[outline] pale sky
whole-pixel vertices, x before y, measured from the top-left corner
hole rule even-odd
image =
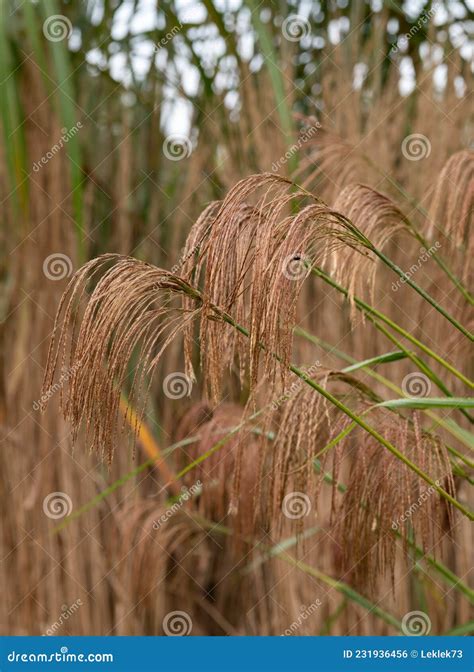
[[[185,46],[177,36],[170,38],[175,40],[174,46],[178,54],[172,64],[167,62],[167,47],[158,50],[151,40],[138,37],[144,32],[152,30],[157,27],[164,28],[156,10],[156,0],[140,0],[133,15],[133,0],[124,0],[116,12],[112,29],[112,37],[117,40],[136,35],[131,61],[135,78],[140,79],[148,71],[151,59],[155,58],[155,66],[167,74],[168,82],[164,89],[166,101],[162,116],[165,133],[189,135],[192,113],[189,101],[177,94],[175,82],[179,82],[187,94],[193,96],[199,85],[199,75],[196,68],[187,59]],[[215,8],[235,11],[239,10],[236,31],[239,35],[238,46],[240,55],[256,68],[261,67],[261,60],[254,59],[254,47],[250,11],[242,5],[242,0],[214,0]],[[461,2],[450,0],[449,12],[454,22],[449,28],[451,40],[466,60],[474,61],[473,40],[466,40],[465,31],[458,22],[466,18],[466,12]],[[195,46],[211,68],[218,58],[225,53],[225,44],[215,28],[208,28],[202,39],[196,39]],[[176,7],[178,18],[183,23],[204,23],[208,12],[198,0],[177,0]],[[429,57],[435,67],[434,84],[442,90],[446,80],[446,66],[442,65],[443,48],[431,48],[427,43],[421,50],[421,55],[426,61]],[[108,58],[111,77],[129,86],[132,80],[129,65],[123,52],[118,52]],[[408,95],[415,88],[414,71],[411,59],[402,57],[399,66],[400,75],[399,88],[402,95]],[[230,73],[219,72],[213,82],[222,91],[228,90],[225,101],[229,109],[234,106],[238,98],[233,88]],[[330,22],[328,30],[328,39],[333,44],[339,42],[349,30],[349,21],[344,17]],[[302,0],[298,9],[298,15],[307,18],[311,11],[317,12],[319,3],[312,0]],[[421,0],[407,0],[403,5],[404,11],[415,16],[425,3]],[[103,0],[93,0],[91,21],[98,24],[102,20]],[[91,50],[87,56],[87,61],[100,67],[107,67],[100,50]],[[360,63],[354,66],[354,86],[361,86],[366,70],[366,64]],[[446,9],[438,5],[433,20],[436,26],[444,23],[448,17]],[[77,33],[73,32],[70,45],[73,50],[79,48],[80,44]],[[465,87],[461,77],[455,84],[458,95],[463,95]],[[371,0],[372,7],[376,12],[380,7],[383,0]],[[474,0],[468,0],[468,7],[474,11]],[[347,0],[338,0],[341,6],[347,5]],[[404,51],[401,43],[400,54]],[[471,35],[473,25],[470,20]]]

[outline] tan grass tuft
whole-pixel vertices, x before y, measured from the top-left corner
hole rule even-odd
[[[334,204],[334,208],[344,215],[380,250],[400,232],[409,232],[409,225],[405,216],[398,207],[386,196],[367,185],[359,184],[351,184],[341,191]],[[340,248],[332,255],[331,266],[331,273],[339,283],[346,287],[351,295],[363,296],[364,287],[369,287],[371,303],[374,304],[375,278],[378,266],[373,255],[361,255],[355,250],[347,246]]]
[[[338,542],[343,549],[341,569],[352,585],[365,589],[375,590],[377,580],[388,570],[394,583],[395,560],[398,543],[395,530],[402,536],[407,554],[407,541],[413,533],[416,542],[428,551],[438,547],[446,532],[452,525],[454,513],[451,508],[447,509],[437,493],[401,462],[388,452],[380,449],[380,445],[371,438],[357,431],[344,442],[344,454],[350,457],[350,477],[337,514],[336,535]],[[393,414],[379,411],[377,416],[384,435],[444,488],[454,495],[454,484],[450,465],[446,450],[441,443],[422,431],[415,415],[413,424],[396,418]]]
[[[131,387],[130,400],[133,407],[140,390],[154,369],[168,344],[199,311],[199,307],[185,313],[172,303],[174,295],[188,292],[198,300],[197,295],[186,282],[171,273],[131,258],[112,255],[105,255],[83,266],[72,278],[60,303],[54,329],[44,379],[43,394],[51,387],[60,358],[62,370],[68,374],[67,392],[62,401],[65,416],[72,424],[75,437],[83,420],[92,448],[111,459],[115,442],[120,405],[120,389],[128,381]],[[83,297],[88,282],[94,280],[99,271],[104,273],[93,289],[82,316],[80,327],[76,329],[78,317],[78,301]],[[139,363],[133,372],[128,370],[129,360],[139,347]],[[72,337],[67,336],[72,323]],[[71,353],[67,362],[68,349]]]
[[[474,251],[474,244],[472,235],[470,235],[474,210],[474,152],[467,150],[463,150],[451,156],[441,171],[435,183],[434,196],[430,210],[430,215],[433,221],[432,229],[429,233],[433,235],[433,226],[439,227],[446,237],[451,239],[455,246],[464,249],[468,258],[472,258]]]

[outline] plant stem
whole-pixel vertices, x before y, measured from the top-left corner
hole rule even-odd
[[[353,298],[355,304],[361,311],[378,318],[429,356],[436,361],[472,389],[474,389],[474,384],[468,378],[431,349],[384,314],[357,297]],[[345,296],[349,297],[349,291],[340,285],[321,269],[313,265],[311,272],[318,277],[322,278],[329,285],[336,289]]]
[[[471,520],[474,520],[474,514],[466,508],[433,480],[429,475],[424,472],[408,458],[395,446],[387,440],[375,429],[364,421],[359,415],[354,412],[330,392],[313,380],[309,378],[305,372],[291,363],[288,368],[309,386],[318,392],[357,424],[419,476],[434,489],[444,498]],[[249,337],[249,331],[237,323],[226,313],[216,306],[213,306],[217,313],[229,324],[235,328],[245,336]],[[281,358],[276,354],[272,353],[276,360],[281,362]],[[260,347],[265,350],[263,343]]]
[[[425,414],[433,420],[435,424],[441,427],[471,450],[473,449],[473,443],[462,432],[464,431],[453,421],[448,421],[440,417],[433,412],[427,409],[422,409]],[[333,353],[343,361],[355,364],[357,360],[316,336],[298,326],[294,328],[294,333],[321,347],[329,353]],[[380,383],[399,395],[404,395],[403,390],[381,374],[367,367],[365,373],[376,380]],[[447,445],[447,450],[460,459],[469,467],[474,468],[474,463],[451,446]]]
[[[474,335],[468,331],[453,317],[434,299],[424,290],[418,285],[388,257],[369,240],[358,227],[348,220],[348,226],[351,231],[356,237],[362,245],[372,252],[402,279],[410,286],[442,315],[456,328],[464,335],[472,341],[474,341]],[[294,183],[299,190],[304,192],[309,196],[317,199],[307,190]]]
[[[335,579],[309,565],[297,559],[288,553],[282,551],[272,554],[290,565],[300,570],[344,595],[352,601],[360,605],[370,613],[372,613],[399,631],[401,631],[401,624],[399,620],[370,601],[359,593],[343,582]],[[229,536],[234,534],[233,530],[220,524],[216,524],[198,515],[191,516],[202,526],[210,530]],[[248,544],[255,545],[254,540],[239,535],[235,535],[243,539]],[[263,544],[258,544],[258,547],[272,553],[272,548]]]
[[[273,38],[272,34],[267,25],[263,23],[260,17],[260,4],[253,0],[247,0],[246,3],[251,11],[252,18],[256,31],[264,59],[266,63],[272,86],[278,113],[280,120],[282,133],[285,141],[285,145],[289,148],[293,145],[294,139],[293,123],[292,119],[290,106],[287,100],[282,70],[277,63],[277,55],[272,42]],[[293,152],[290,157],[288,162],[290,175],[297,165],[297,153]]]
[[[407,192],[399,182],[389,175],[384,172],[377,164],[364,154],[362,154],[363,159],[384,178],[388,180],[401,194],[408,202],[412,205],[425,217],[429,217],[429,213]],[[436,254],[432,257],[435,262],[443,271],[470,304],[474,306],[474,298],[457,277],[452,272],[440,256]],[[429,249],[430,244],[418,230],[411,220],[407,219],[411,231],[420,244]]]
[[[401,632],[401,625],[400,621],[390,614],[371,602],[366,598],[346,584],[340,581],[334,579],[325,574],[306,563],[295,558],[287,553],[283,553],[277,556],[292,566],[302,570],[305,573],[317,579],[346,596],[350,600],[355,602],[366,609],[369,613],[373,613],[384,621]]]
[[[449,397],[453,398],[453,395],[445,385],[441,379],[435,374],[429,366],[413,353],[407,349],[379,322],[370,316],[367,318],[371,320],[375,327],[385,335],[389,340],[400,348],[411,361],[426,375]],[[463,408],[458,409],[472,424],[474,420],[468,412]]]
[[[372,245],[371,250],[389,267],[414,290],[431,305],[465,336],[472,341],[474,341],[474,335],[466,329],[453,317],[434,299],[423,289],[416,283],[382,252]]]

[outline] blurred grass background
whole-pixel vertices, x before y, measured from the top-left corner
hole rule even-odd
[[[198,553],[167,545],[159,562],[149,548],[129,559],[116,556],[116,543],[137,548],[136,521],[153,514],[148,497],[161,485],[161,471],[152,468],[134,477],[62,534],[51,536],[51,522],[40,510],[46,493],[67,492],[77,509],[136,465],[129,450],[118,451],[111,472],[84,451],[72,451],[70,432],[58,411],[56,398],[44,416],[35,411],[56,307],[69,275],[85,261],[105,252],[126,253],[166,268],[179,264],[186,233],[204,207],[246,175],[271,170],[276,161],[280,172],[303,182],[317,163],[310,144],[298,142],[301,124],[316,119],[327,142],[320,175],[310,186],[329,203],[354,176],[402,201],[426,233],[429,229],[426,218],[436,177],[453,152],[472,147],[472,5],[467,1],[424,2],[404,1],[258,2],[254,0],[105,1],[13,0],[0,3],[0,198],[2,204],[0,278],[0,355],[1,359],[0,416],[2,439],[0,507],[3,520],[1,589],[4,596],[0,617],[3,634],[40,634],[81,596],[84,604],[61,629],[61,634],[156,634],[164,613],[172,607],[193,610],[194,570],[210,592],[217,581],[205,560],[216,548],[202,528],[171,530],[170,536],[201,540]],[[198,627],[203,634],[268,633],[276,617],[267,603],[267,615],[242,616],[230,625],[227,612],[210,604]],[[147,409],[148,436],[142,441],[146,458],[170,443],[177,412],[155,391]],[[343,330],[344,315],[318,321],[330,343],[341,343],[358,360],[372,355],[374,342]],[[431,153],[421,167],[400,157],[400,143],[409,133],[421,133],[430,139]],[[444,332],[419,319],[413,325],[397,299],[387,298],[407,324],[437,344],[445,341]],[[336,613],[346,611],[348,595],[323,617],[321,631],[346,632]],[[352,634],[386,633],[374,615],[364,620],[348,615],[356,625]],[[462,600],[446,607],[451,626],[468,619],[469,607]],[[445,252],[462,271],[464,257],[445,240]],[[190,571],[163,581],[170,571],[165,559]],[[166,363],[171,370],[179,370],[179,353],[175,348]],[[273,578],[260,576],[262,597],[265,582],[278,581],[283,571],[276,567]],[[461,309],[460,299],[443,290],[440,297]],[[140,492],[141,513],[127,510]],[[458,346],[455,361],[466,363],[466,351]],[[296,609],[294,594],[287,603]],[[339,161],[330,160],[335,147]],[[225,563],[217,575],[226,576]],[[468,563],[460,551],[460,565]]]

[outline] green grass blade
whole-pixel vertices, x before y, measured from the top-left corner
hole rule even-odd
[[[53,533],[59,532],[72,522],[97,505],[107,497],[131,479],[154,465],[155,459],[149,459],[144,462],[115,481],[82,506],[73,514],[67,517],[61,524],[54,528]],[[432,556],[428,555],[412,541],[408,540],[409,545],[415,552],[417,560],[423,560],[439,573],[448,584],[461,592],[474,603],[474,592],[455,574]],[[265,557],[258,560],[260,564],[266,560],[279,554],[295,545],[299,539],[308,538],[318,532],[322,528],[314,527],[297,536],[293,536],[267,549]],[[178,448],[191,444],[200,439],[199,435],[189,437],[170,446],[163,451],[162,455],[166,456]],[[229,528],[212,523],[212,528],[225,533],[232,533]],[[326,471],[323,481],[334,486],[333,475]],[[344,493],[347,489],[347,485],[337,482],[336,486],[339,492]],[[321,463],[316,458],[313,465],[317,473],[321,473]],[[233,434],[232,430],[226,436],[226,440],[230,439]],[[401,538],[399,531],[392,531],[397,537]],[[221,447],[221,440],[215,445]]]
[[[390,182],[401,195],[417,210],[425,217],[430,219],[430,215],[424,207],[413,197],[409,194],[399,182],[390,175],[384,171],[371,159],[364,154],[361,154],[365,161],[381,175],[385,179]],[[470,304],[474,306],[474,298],[457,277],[450,269],[438,253],[432,256],[434,261],[443,271]],[[425,249],[430,249],[430,244],[415,226],[412,221],[407,219],[409,223],[412,233]]]
[[[401,624],[399,620],[391,614],[372,602],[349,586],[341,581],[336,580],[304,562],[297,559],[286,553],[282,553],[278,557],[287,563],[299,569],[308,575],[318,580],[341,593],[348,599],[362,607],[368,612],[376,616],[399,631],[401,631]]]
[[[362,368],[376,366],[374,365],[398,361],[407,357],[407,354],[402,351],[398,350],[393,352],[371,358],[351,365],[341,370],[345,373],[353,372]]]
[[[432,556],[428,555],[425,555],[422,549],[415,545],[413,541],[408,541],[408,543],[414,551],[417,559],[422,559],[442,576],[446,583],[462,593],[467,597],[472,604],[474,604],[474,591],[453,572],[443,564]],[[401,538],[400,532],[394,533]]]
[[[451,315],[425,290],[416,283],[382,252],[373,246],[371,246],[372,251],[407,284],[413,289],[439,313],[446,319],[465,336],[472,341],[474,341],[474,335],[470,332],[457,320]]]
[[[461,427],[453,420],[449,418],[445,418],[444,422],[446,426],[445,428],[449,431],[460,441],[466,445],[474,451],[474,435],[470,432]]]
[[[73,74],[70,64],[69,54],[66,40],[48,41],[49,49],[54,67],[56,78],[61,123],[69,132],[77,123],[76,105],[74,101],[76,97],[72,79]],[[70,165],[71,185],[71,195],[76,231],[78,259],[80,265],[85,259],[83,227],[83,174],[81,168],[81,154],[78,134],[72,134],[69,138],[66,146],[66,150]],[[40,4],[45,22],[51,16],[60,14],[55,0],[43,0]]]
[[[461,636],[470,634],[474,632],[474,620],[464,624],[456,627],[443,634],[445,636]]]
[[[438,494],[448,501],[471,520],[474,520],[474,514],[445,490],[438,485],[434,480],[407,457],[395,446],[381,435],[377,430],[367,423],[365,421],[362,416],[354,412],[336,397],[314,381],[307,378],[303,371],[290,364],[290,369],[310,386],[317,391],[335,406],[338,408],[375,439],[421,478],[436,490]]]
[[[41,23],[37,11],[37,6],[31,2],[24,2],[21,8],[23,12],[28,40],[33,50],[34,60],[41,73],[43,82],[48,95],[52,93],[52,81],[48,74],[48,66],[45,57],[45,41],[47,43],[41,30]]]
[[[283,552],[288,550],[304,540],[312,537],[316,534],[321,531],[321,527],[313,527],[306,530],[300,534],[294,535],[270,547],[266,547],[264,553],[260,556],[254,559],[243,568],[240,572],[244,575],[248,574],[263,564],[269,559],[277,556]],[[256,548],[260,548],[260,545],[256,543]]]
[[[394,445],[384,437],[373,427],[366,422],[362,417],[347,406],[339,399],[321,385],[308,377],[305,371],[290,363],[288,369],[296,375],[306,384],[311,387],[352,420],[380,443],[384,447],[433,488],[442,497],[471,520],[474,520],[474,513],[468,509],[448,492],[440,486],[427,474]],[[226,322],[248,338],[249,334],[248,330],[244,327],[240,325],[224,311],[213,305],[215,312]],[[278,361],[282,360],[276,353],[272,353],[274,358]],[[260,343],[260,347],[265,351],[265,346]]]
[[[273,89],[274,95],[281,124],[281,130],[285,140],[285,145],[289,147],[294,143],[294,136],[293,125],[290,107],[287,102],[287,94],[286,96],[282,70],[278,65],[278,58],[273,45],[271,32],[267,26],[262,21],[260,17],[261,5],[254,0],[247,0],[247,4],[252,13],[252,20],[257,34],[264,59],[267,66]],[[292,152],[288,162],[290,174],[297,168],[297,152]]]
[[[0,112],[2,123],[6,160],[9,176],[12,202],[15,208],[25,211],[27,207],[27,193],[25,140],[24,140],[20,102],[18,96],[19,85],[16,83],[15,76],[17,69],[15,65],[9,39],[7,21],[8,8],[6,3],[0,7]]]
[[[425,414],[435,423],[435,425],[441,427],[462,443],[469,449],[474,449],[474,435],[460,427],[454,420],[440,417],[430,410],[423,409]],[[294,330],[295,334],[304,338],[315,345],[321,347],[327,352],[336,356],[346,362],[357,363],[355,359],[346,353],[340,350],[331,344],[310,333],[298,326]],[[403,390],[381,374],[366,367],[363,372],[397,394],[402,395]],[[448,450],[457,457],[463,460],[468,466],[472,467],[473,465],[466,457],[450,446],[446,446]]]
[[[52,534],[58,533],[70,524],[74,520],[78,518],[96,506],[108,496],[131,479],[144,471],[149,467],[153,466],[155,460],[149,459],[117,480],[86,503],[67,517],[65,517],[63,521],[53,529]]]
[[[375,318],[369,316],[369,320],[373,323],[377,330],[384,334],[390,341],[399,347],[421,372],[425,374],[446,396],[450,397],[454,396],[444,383],[428,365],[415,354],[405,348],[401,342]],[[474,420],[464,408],[460,409],[460,411],[472,424]]]
[[[423,343],[392,320],[386,315],[357,297],[354,297],[354,302],[358,309],[366,314],[377,318],[386,324],[400,335],[404,337],[443,367],[472,389],[474,389],[474,383],[443,358]],[[341,293],[347,298],[349,294],[348,290],[339,284],[320,268],[313,266],[311,269],[312,274],[322,279],[328,284]]]
[[[388,400],[378,404],[375,406],[393,409],[405,408],[414,409],[439,408],[454,408],[458,409],[465,408],[474,408],[474,398],[462,398],[458,397],[446,398],[415,398],[404,398]]]

